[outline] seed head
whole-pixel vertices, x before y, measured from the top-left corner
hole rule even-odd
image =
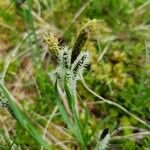
[[[57,61],[58,57],[59,48],[58,44],[58,40],[57,39],[54,35],[53,33],[48,33],[50,34],[45,34],[44,37],[45,40],[48,45],[48,48],[53,60],[56,61]]]

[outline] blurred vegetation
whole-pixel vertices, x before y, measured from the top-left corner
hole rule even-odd
[[[55,99],[57,95],[47,73],[51,71],[55,68],[55,64],[52,63],[50,54],[46,43],[43,36],[46,33],[52,32],[58,40],[59,46],[68,45],[76,50],[74,44],[81,31],[88,25],[88,30],[86,42],[84,43],[83,51],[88,50],[91,56],[90,64],[84,74],[84,78],[89,87],[104,98],[109,99],[121,105],[134,114],[146,121],[148,125],[150,122],[150,28],[150,0],[72,0],[74,1],[64,0],[59,1],[55,0],[0,0],[0,72],[4,79],[5,85],[15,98],[18,105],[25,113],[39,128],[46,138],[48,142],[52,145],[52,149],[80,149],[78,144],[68,130],[58,110],[55,113],[56,106]],[[108,128],[111,133],[121,127],[125,126],[136,127],[136,131],[129,128],[117,132],[110,141],[108,149],[113,150],[146,150],[150,149],[150,139],[149,130],[144,126],[117,108],[103,103],[99,103],[99,99],[95,97],[86,90],[80,81],[77,88],[77,90],[90,113],[90,117],[88,123],[87,134],[91,135],[94,132]],[[18,149],[41,150],[44,148],[38,144],[27,131],[24,130],[19,123],[15,122],[6,109],[0,107],[0,149]],[[94,149],[95,142],[94,135],[92,140],[89,144],[87,149]],[[149,134],[143,135],[136,135],[141,129]],[[80,122],[84,117],[84,110],[80,110]]]

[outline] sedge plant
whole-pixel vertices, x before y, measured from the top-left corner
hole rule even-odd
[[[87,65],[89,64],[90,56],[88,52],[83,52],[81,51],[88,37],[88,33],[90,30],[91,24],[93,24],[93,21],[89,21],[85,26],[80,32],[73,47],[73,49],[71,49],[67,46],[58,46],[58,42],[53,34],[46,34],[45,39],[48,45],[49,50],[52,55],[52,59],[56,60],[55,61],[55,66],[56,66],[55,70],[49,73],[49,75],[51,79],[55,85],[56,98],[56,102],[63,119],[70,131],[80,146],[81,149],[88,149],[88,145],[92,142],[92,137],[97,134],[95,134],[95,132],[90,135],[87,134],[88,123],[89,117],[89,113],[86,107],[83,103],[81,99],[80,98],[81,105],[85,111],[85,119],[82,123],[79,118],[79,110],[78,106],[77,93],[76,89],[78,80],[81,80],[85,88],[91,93],[95,96],[99,98],[103,102],[116,107],[120,109],[128,115],[132,117],[139,122],[145,126],[145,127],[150,128],[150,127],[146,122],[130,112],[125,108],[119,104],[114,102],[110,100],[108,100],[100,96],[90,89],[85,82],[83,77],[83,73]],[[108,144],[111,139],[110,133],[107,133],[104,137],[97,140],[97,144],[96,144],[94,149],[97,150],[105,150],[108,146]]]
[[[80,53],[76,60],[75,60],[73,64],[71,64],[71,51],[68,47],[64,47],[60,49],[58,56],[58,65],[54,71],[50,73],[49,74],[51,78],[55,84],[56,100],[58,107],[62,115],[63,119],[67,125],[70,131],[74,136],[82,149],[86,149],[86,148],[88,144],[88,139],[87,141],[88,136],[86,134],[86,129],[88,121],[87,114],[88,114],[87,110],[85,110],[86,114],[86,118],[82,124],[79,119],[78,108],[78,104],[76,101],[76,84],[79,79],[80,81],[80,74],[82,74],[86,66],[88,65],[89,61],[89,54],[86,52]],[[66,98],[65,101],[62,101],[60,93],[62,92],[63,90]]]
[[[52,60],[54,62],[55,68],[52,72],[48,73],[52,81],[55,85],[56,98],[55,100],[57,104],[59,110],[62,116],[63,120],[71,133],[76,140],[82,150],[84,150],[88,149],[88,145],[92,142],[92,138],[95,134],[95,132],[91,133],[93,134],[88,134],[89,112],[85,105],[84,104],[81,98],[78,98],[76,89],[77,85],[77,81],[82,79],[82,74],[83,76],[84,71],[89,64],[90,60],[90,55],[87,51],[81,52],[82,47],[83,47],[86,42],[88,35],[89,27],[87,24],[81,31],[74,45],[73,49],[71,49],[67,46],[58,46],[58,42],[56,37],[51,33],[44,36],[46,42],[47,42],[49,50],[51,54]],[[107,145],[110,138],[110,134],[107,134],[102,140],[98,140],[96,147],[95,145],[95,150],[99,149],[104,150]],[[80,107],[82,107],[82,109],[85,114],[83,115],[85,116],[83,121],[80,120],[79,102],[80,103],[81,103]]]

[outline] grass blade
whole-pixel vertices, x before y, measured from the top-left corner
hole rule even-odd
[[[74,128],[69,118],[67,113],[66,112],[64,107],[61,101],[58,91],[57,84],[57,80],[55,84],[55,85],[56,99],[59,110],[60,111],[64,121],[67,125],[68,127],[71,131],[72,132],[74,132]]]
[[[69,89],[67,85],[67,81],[65,79],[64,84],[64,86],[66,94],[68,100],[71,105],[70,111],[71,109],[73,116],[73,118],[76,126],[76,130],[77,138],[76,136],[77,139],[84,148],[85,142],[83,141],[85,141],[83,137],[83,134],[81,125],[78,117],[76,112],[75,105],[75,100],[71,93],[70,93]]]
[[[15,118],[20,124],[37,142],[45,148],[43,149],[49,150],[47,149],[51,149],[46,142],[42,137],[42,136],[37,129],[33,126],[31,122],[27,117],[20,109],[16,104],[15,105],[14,99],[7,89],[3,84],[4,83],[0,83],[0,92],[4,94],[2,95],[8,100],[8,104],[9,104],[14,116],[15,116]]]

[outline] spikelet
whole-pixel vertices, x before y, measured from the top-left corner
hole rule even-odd
[[[67,84],[71,94],[73,94],[76,90],[76,88],[77,84],[76,86],[77,80],[72,74],[73,73],[68,74],[71,76],[68,77],[67,75],[68,82],[67,80]]]
[[[89,63],[90,57],[88,52],[84,52],[80,53],[80,54],[75,61],[72,66],[72,70],[74,75],[78,80],[80,76],[80,75],[84,73],[82,72],[86,69],[85,68]]]
[[[104,139],[100,141],[97,145],[97,149],[94,150],[106,150],[107,149],[110,138],[110,134],[107,134]]]
[[[70,48],[66,46],[60,49],[62,50],[59,52],[58,58],[60,67],[65,69],[69,68],[71,63],[70,64],[71,60],[71,50],[69,49]]]
[[[103,133],[103,130],[101,133],[101,131],[96,135],[96,139],[97,143],[95,148],[93,149],[96,150],[106,150],[108,148],[108,144],[110,140],[110,135],[108,132],[105,136]],[[105,129],[104,128],[104,130],[105,130]],[[100,139],[99,140],[99,138],[100,138]]]
[[[91,34],[94,28],[96,31],[97,20],[95,19],[92,20],[89,20],[83,27],[80,31],[79,35],[78,35],[74,45],[73,48],[71,58],[71,63],[73,63],[77,58],[85,44],[89,36],[89,34]]]
[[[7,109],[14,118],[16,118],[13,111],[12,110],[10,105],[8,101],[8,100],[5,99],[0,89],[0,107],[3,107]],[[3,78],[1,74],[0,75],[0,84],[3,84]]]
[[[2,97],[0,97],[0,107],[7,107],[7,101],[2,99]]]
[[[13,111],[12,110],[11,106],[10,106],[8,101],[2,97],[0,97],[0,107],[2,107],[6,108],[13,117],[16,118]]]
[[[64,76],[64,74],[63,70],[59,67],[58,66],[55,70],[49,73],[49,76],[52,80],[53,81],[55,82],[57,78],[58,83],[59,82],[62,82],[62,76]]]
[[[80,32],[75,42],[72,52],[71,59],[71,63],[73,63],[76,59],[80,53],[86,42],[88,38],[88,33],[89,31],[87,27],[85,28],[83,28]]]
[[[57,62],[59,50],[58,41],[56,37],[55,37],[53,33],[48,33],[50,34],[45,34],[44,37],[45,40],[48,45],[48,48],[50,53],[52,57],[52,62],[53,60],[56,64]]]

